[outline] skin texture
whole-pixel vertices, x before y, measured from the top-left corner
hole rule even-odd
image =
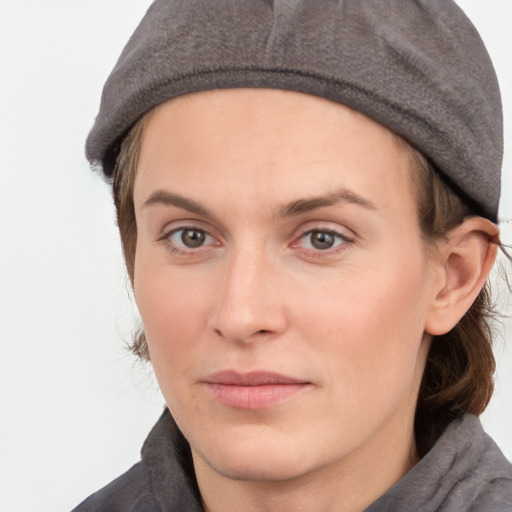
[[[476,254],[470,266],[448,241],[433,257],[427,255],[418,224],[409,160],[389,130],[347,107],[304,94],[273,90],[227,90],[194,94],[168,102],[152,113],[145,125],[134,192],[138,234],[135,265],[134,289],[157,378],[170,410],[191,445],[196,472],[205,507],[208,511],[263,510],[362,510],[395,483],[416,462],[413,429],[415,403],[432,334],[451,328],[471,303],[493,258],[479,233],[488,225],[472,225],[455,238],[470,247],[464,254]],[[223,402],[224,388],[210,385],[217,372],[229,370],[245,376],[256,371],[277,373],[299,381],[295,388],[270,386],[260,393],[243,386],[234,393],[236,404]]]

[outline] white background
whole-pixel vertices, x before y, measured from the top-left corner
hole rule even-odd
[[[91,171],[83,156],[83,144],[98,107],[101,87],[129,36],[150,3],[146,0],[0,0],[0,292],[1,382],[0,512],[65,511],[130,467],[137,460],[141,444],[162,410],[163,401],[149,369],[141,368],[123,347],[136,318],[123,266],[109,188]],[[512,0],[465,0],[460,2],[481,32],[497,68],[504,98],[507,146],[505,159],[501,218],[512,219]],[[496,350],[499,362],[496,394],[483,420],[486,428],[512,460],[512,330],[507,319],[508,334],[497,342]],[[512,223],[504,225],[505,242],[512,243]]]

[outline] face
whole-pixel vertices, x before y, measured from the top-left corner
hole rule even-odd
[[[338,471],[411,449],[414,410],[429,341],[424,331],[432,295],[432,278],[420,235],[409,160],[389,130],[347,107],[300,93],[273,90],[228,90],[200,93],[173,100],[155,110],[145,126],[134,190],[138,234],[135,260],[134,289],[156,375],[170,410],[192,447],[195,464],[229,478],[249,480],[286,480],[332,468]]]

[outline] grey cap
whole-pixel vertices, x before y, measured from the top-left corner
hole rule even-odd
[[[103,90],[100,110],[86,143],[86,155],[92,163],[100,166],[107,177],[111,176],[121,140],[140,117],[157,105],[176,96],[206,90],[225,88],[278,88],[308,93],[336,101],[362,112],[401,135],[422,152],[459,191],[472,201],[481,214],[493,221],[497,218],[503,148],[502,108],[498,83],[492,63],[478,32],[453,0],[158,0],[150,8],[124,49]]]

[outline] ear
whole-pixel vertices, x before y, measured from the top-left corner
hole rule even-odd
[[[434,265],[439,272],[440,277],[434,290],[433,299],[424,331],[432,335],[440,335],[449,332],[459,321],[472,305],[484,285],[496,258],[499,240],[499,232],[497,226],[488,220],[481,217],[474,217],[465,221],[449,233],[447,240],[438,244],[438,253]]]

